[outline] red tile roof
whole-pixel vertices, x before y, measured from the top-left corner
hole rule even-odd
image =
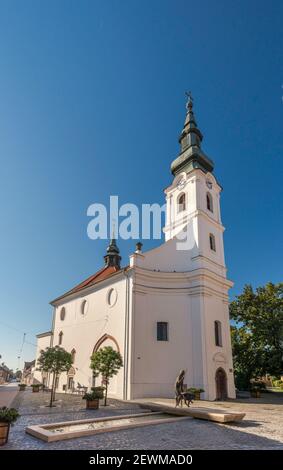
[[[56,301],[62,298],[72,294],[78,292],[99,282],[117,273],[118,272],[123,271],[127,269],[127,267],[122,269],[119,268],[115,266],[106,266],[94,274],[92,275],[69,291],[57,298],[52,301],[51,304]]]
[[[69,294],[77,292],[86,287],[88,287],[94,284],[100,280],[106,279],[108,277],[118,271],[120,271],[120,269],[114,266],[108,266],[104,267],[96,273],[91,276],[76,286],[71,290],[68,292]]]

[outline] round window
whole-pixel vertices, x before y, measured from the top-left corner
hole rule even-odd
[[[62,307],[60,311],[60,317],[61,321],[64,321],[66,313],[66,311],[65,307]]]
[[[88,308],[88,302],[87,300],[83,300],[82,304],[81,305],[81,313],[82,315],[86,315]]]
[[[118,296],[116,289],[112,288],[108,291],[108,294],[107,299],[108,303],[111,307],[114,306],[117,300],[117,296]]]

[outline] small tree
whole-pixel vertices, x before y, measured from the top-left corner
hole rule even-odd
[[[123,362],[121,354],[113,349],[111,346],[107,346],[93,353],[91,357],[91,363],[90,367],[94,370],[94,376],[97,377],[100,373],[102,376],[103,384],[105,385],[104,406],[106,406],[107,402],[107,396],[109,380],[111,378],[118,373],[119,369],[123,366]]]
[[[53,374],[51,391],[50,404],[51,408],[55,399],[55,392],[56,380],[62,372],[69,371],[72,365],[72,355],[63,348],[59,346],[49,347],[41,351],[40,356],[37,362],[39,366],[38,369],[39,370]]]
[[[23,373],[19,370],[17,370],[15,374],[16,379],[21,380],[22,374]]]

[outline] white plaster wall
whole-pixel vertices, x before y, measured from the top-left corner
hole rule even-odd
[[[216,390],[215,373],[218,367],[223,367],[227,375],[228,383],[228,394],[231,398],[235,396],[232,359],[227,297],[227,286],[223,285],[221,290],[218,283],[200,276],[191,280],[188,275],[182,278],[176,273],[166,280],[162,273],[155,273],[156,279],[149,278],[145,286],[146,272],[143,276],[140,271],[136,278],[133,306],[133,355],[132,398],[161,396],[166,397],[174,397],[174,383],[180,369],[186,369],[185,383],[189,386],[203,388],[205,392],[202,397],[214,401],[216,397]],[[169,341],[157,341],[156,330],[158,321],[168,322],[169,328]],[[222,327],[222,347],[215,346],[214,325],[215,320],[221,321]],[[177,276],[175,282],[173,276]]]
[[[47,335],[49,336],[45,336],[37,338],[37,339],[36,360],[34,373],[33,374],[34,379],[39,382],[42,383],[42,372],[37,370],[36,370],[38,366],[37,361],[40,355],[41,350],[45,350],[48,347],[50,347],[51,335]]]
[[[180,272],[190,271],[193,265],[192,258],[193,257],[198,255],[198,249],[193,240],[192,249],[186,250],[178,250],[177,247],[178,240],[176,238],[169,240],[156,248],[141,254],[134,253],[130,258],[130,266],[138,266],[145,269],[167,272],[171,272],[175,271]]]
[[[188,221],[193,217],[197,207],[197,196],[194,185],[195,181],[194,179],[191,179],[184,188],[180,190],[175,186],[166,196],[166,224],[164,228],[165,236],[165,242],[173,238],[181,231],[183,227],[187,225]],[[181,194],[185,194],[186,200],[186,210],[182,211],[178,211],[178,200]]]
[[[76,371],[74,378],[75,386],[79,383],[90,388],[92,385],[92,371],[90,368],[90,357],[93,351],[95,345],[102,335],[107,334],[115,338],[119,346],[123,358],[124,354],[124,343],[125,321],[126,279],[121,271],[121,274],[99,283],[87,294],[78,297],[68,301],[62,301],[56,308],[55,314],[54,335],[54,346],[58,344],[59,332],[63,331],[63,339],[62,346],[70,353],[74,348],[76,352],[74,367]],[[109,396],[113,395],[119,398],[123,398],[123,367],[114,379],[110,382],[109,391]],[[108,305],[107,296],[110,288],[115,288],[117,292],[117,299],[116,304],[112,307]],[[67,383],[67,373],[62,373],[60,377],[58,391],[62,391],[62,386]],[[88,300],[88,309],[86,314],[82,316],[81,309],[82,300]],[[64,322],[60,318],[60,310],[64,306],[66,310],[66,314]],[[114,341],[108,340],[100,346],[111,345],[115,350],[116,348]],[[96,378],[96,386],[99,382]]]
[[[187,294],[170,295],[161,292],[153,293],[143,293],[135,292],[133,319],[133,367],[132,390],[132,398],[147,397],[174,397],[174,382],[181,368],[187,369],[188,386],[192,380],[193,361],[192,348],[192,324],[191,313],[189,309],[188,298]],[[169,341],[157,341],[157,321],[167,321],[169,328],[168,333]]]
[[[206,295],[204,298],[204,316],[203,341],[205,345],[207,370],[205,375],[203,387],[206,391],[205,398],[211,400],[215,400],[216,396],[216,391],[215,374],[218,368],[221,367],[225,370],[227,376],[228,394],[229,398],[234,398],[235,396],[231,342],[229,316],[228,302],[217,295]],[[222,330],[222,347],[215,345],[214,324],[217,320],[221,322]]]
[[[223,240],[223,232],[222,228],[215,224],[209,219],[204,216],[200,215],[198,218],[198,241],[200,248],[199,254],[200,254],[220,265],[225,267],[224,253]],[[213,251],[210,247],[210,242],[209,237],[210,233],[214,235],[215,239],[216,251]]]
[[[174,179],[172,185],[165,190],[166,200],[166,224],[164,228],[165,236],[166,241],[177,235],[183,227],[187,224],[189,220],[195,216],[196,211],[202,211],[211,219],[217,223],[221,224],[220,207],[219,203],[221,188],[213,175],[209,173],[205,174],[200,170],[195,170],[187,175],[183,173]],[[179,212],[178,209],[178,199],[181,193],[184,193],[186,198],[186,210]],[[213,202],[213,212],[207,209],[206,196],[208,192],[210,194]],[[179,180],[185,181],[185,185],[183,187],[179,187]],[[212,187],[208,188],[206,183],[208,179],[211,183]]]

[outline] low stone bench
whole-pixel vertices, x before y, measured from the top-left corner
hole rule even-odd
[[[207,420],[222,423],[226,423],[231,422],[240,421],[245,417],[245,413],[234,411],[229,411],[218,409],[208,408],[186,407],[177,407],[169,406],[150,402],[144,403],[139,402],[140,406],[151,410],[152,411],[162,411],[170,414],[186,416],[190,416],[197,419]],[[136,403],[139,401],[135,401]]]
[[[239,421],[240,421],[244,418],[245,414],[245,413],[238,412],[234,411],[235,412],[220,410],[209,409],[199,408],[195,408],[193,407],[188,410],[189,412],[188,414],[194,418],[224,423]]]

